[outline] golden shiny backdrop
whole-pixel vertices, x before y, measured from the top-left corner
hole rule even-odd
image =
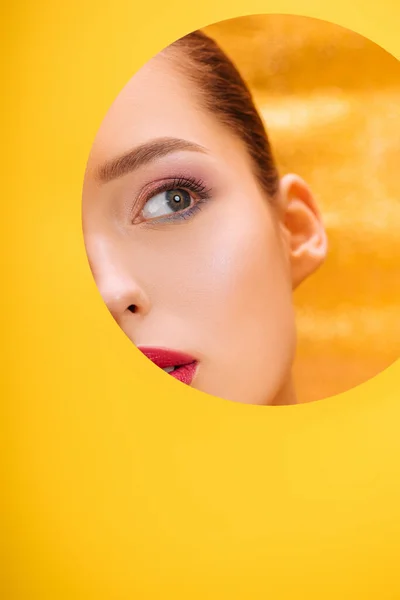
[[[256,102],[264,118],[281,173],[297,172],[311,185],[322,212],[329,240],[329,254],[325,265],[296,291],[299,342],[295,373],[300,402],[316,400],[345,391],[376,375],[399,357],[400,332],[400,63],[383,49],[358,34],[326,22],[298,16],[267,15],[247,17],[223,22],[206,28],[205,32],[215,38],[236,64],[252,90]]]

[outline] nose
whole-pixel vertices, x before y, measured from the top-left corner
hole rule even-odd
[[[134,315],[138,316],[145,316],[149,311],[150,307],[150,303],[148,298],[142,287],[132,278],[120,273],[114,273],[106,277],[103,276],[102,281],[98,284],[99,290],[104,301],[112,315],[118,324],[122,326],[126,319]]]
[[[150,301],[143,287],[131,273],[115,263],[108,261],[106,265],[103,261],[102,267],[94,272],[95,281],[102,297],[109,310],[116,321],[120,326],[124,328],[124,324],[132,323],[132,318],[134,314],[136,318],[145,316],[150,311]]]
[[[90,266],[98,289],[106,305],[117,323],[125,330],[129,337],[133,334],[132,327],[144,316],[150,311],[151,303],[144,286],[139,282],[135,269],[136,265],[132,258],[135,254],[132,247],[124,247],[112,236],[86,234],[85,241]]]

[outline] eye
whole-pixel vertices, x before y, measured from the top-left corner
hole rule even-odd
[[[172,189],[170,190],[166,190],[155,195],[146,202],[142,210],[142,216],[146,219],[152,219],[165,216],[179,212],[190,207],[193,201],[191,195],[185,189]]]

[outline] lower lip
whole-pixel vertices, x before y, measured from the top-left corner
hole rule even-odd
[[[194,378],[196,371],[198,363],[194,362],[192,363],[183,365],[176,368],[168,374],[176,379],[187,385],[191,384]]]

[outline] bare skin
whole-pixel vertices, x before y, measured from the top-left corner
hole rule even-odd
[[[246,150],[241,141],[213,115],[200,109],[194,98],[196,92],[166,57],[160,55],[152,60],[131,80],[118,97],[101,125],[90,155],[83,189],[83,221],[86,249],[93,274],[100,292],[114,318],[135,345],[163,347],[187,353],[196,358],[198,366],[191,385],[197,389],[229,400],[251,404],[291,404],[296,402],[291,373],[296,344],[295,323],[292,294],[294,288],[319,267],[326,254],[326,236],[317,207],[305,182],[295,175],[286,175],[281,180],[277,207],[260,188]],[[178,190],[176,200],[183,210],[172,211],[167,200]]]

